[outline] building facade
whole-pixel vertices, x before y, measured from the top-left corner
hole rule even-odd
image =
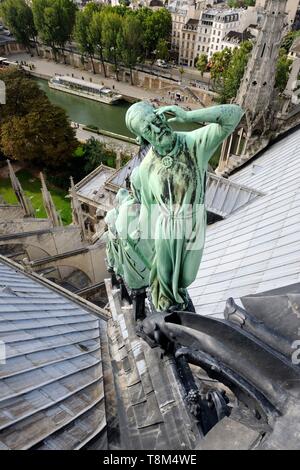
[[[219,8],[207,8],[207,2],[200,2],[194,3],[183,1],[174,3],[169,7],[172,17],[172,44],[173,48],[178,54],[178,64],[185,66],[194,67],[198,56],[205,53],[210,59],[214,53],[222,50],[226,47],[226,43],[223,43],[224,38],[232,31],[242,34],[249,25],[257,23],[257,11],[253,6],[246,9],[232,9],[217,7]],[[236,47],[239,45],[234,43],[232,47]]]

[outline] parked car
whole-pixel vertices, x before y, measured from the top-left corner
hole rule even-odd
[[[159,67],[164,68],[168,68],[168,63],[167,65],[166,61],[159,59],[158,59],[155,64]]]

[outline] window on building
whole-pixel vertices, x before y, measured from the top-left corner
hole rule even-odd
[[[218,46],[216,44],[216,51],[218,51]]]
[[[218,31],[218,36],[222,35],[221,34],[221,31]]]
[[[203,37],[203,42],[206,42],[206,37]]]
[[[182,36],[183,39],[185,39],[185,33],[183,33]]]
[[[208,53],[210,48],[208,47],[207,47],[207,51]]]
[[[198,46],[198,51],[200,51],[200,46]]]
[[[195,41],[195,34],[193,34],[193,41]]]
[[[187,38],[189,41],[190,37],[190,34],[187,34]]]
[[[205,46],[202,46],[202,50],[204,53],[205,49]]]
[[[220,41],[220,38],[217,38],[217,43],[221,42]]]
[[[202,37],[199,37],[199,42],[203,41],[202,40]]]
[[[205,29],[205,35],[207,33],[207,29]]]

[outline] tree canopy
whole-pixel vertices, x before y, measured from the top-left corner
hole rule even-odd
[[[198,58],[196,64],[196,68],[200,71],[202,78],[204,74],[204,73],[207,69],[208,63],[208,58],[206,54],[201,54]]]
[[[137,63],[141,55],[142,51],[142,45],[140,39],[143,34],[143,28],[142,24],[140,20],[137,16],[127,15],[122,23],[122,27],[118,37],[118,48],[119,48],[121,57],[125,66],[127,66],[130,70],[131,83],[133,86],[132,69]]]
[[[70,162],[74,150],[78,144],[73,130],[70,126],[65,111],[58,107],[51,104],[46,96],[33,79],[27,77],[23,72],[13,69],[0,71],[0,79],[6,83],[6,105],[1,108],[0,123],[0,150],[5,156],[16,160],[35,164],[40,167],[57,168]]]
[[[244,41],[239,48],[235,48],[233,51],[228,48],[214,54],[210,62],[210,66],[211,76],[214,82],[216,91],[219,93],[219,101],[222,103],[230,102],[230,100],[236,96],[245,71],[245,68],[248,62],[249,56],[253,46],[250,41]]]
[[[76,12],[76,18],[74,28],[74,37],[77,44],[81,53],[90,57],[92,63],[93,71],[95,74],[95,69],[93,60],[96,48],[97,48],[97,43],[92,25],[93,25],[93,18],[96,12],[100,14],[101,7],[97,4],[93,2],[89,2],[85,8]]]
[[[32,0],[32,7],[34,22],[39,36],[44,43],[52,48],[55,58],[57,57],[57,48],[64,48],[66,42],[70,40],[74,28],[77,6],[72,0]]]
[[[37,34],[37,30],[34,23],[33,14],[31,9],[25,1],[26,0],[6,0],[0,4],[0,14],[3,20],[15,37],[18,42],[23,45],[28,49],[30,48],[31,42],[35,40]]]
[[[290,58],[289,60],[287,53],[285,49],[281,48],[279,54],[278,60],[276,66],[276,71],[275,86],[278,90],[279,92],[283,92],[285,89],[289,78],[289,74],[291,66],[293,62]]]
[[[256,0],[228,0],[228,6],[232,8],[238,8],[242,7],[255,6]]]

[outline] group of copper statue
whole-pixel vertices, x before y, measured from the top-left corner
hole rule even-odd
[[[243,112],[239,106],[233,104],[216,106],[190,111],[186,111],[177,106],[168,106],[155,109],[152,105],[146,102],[137,102],[129,108],[126,115],[126,124],[129,130],[137,136],[137,142],[141,145],[150,145],[149,150],[139,166],[131,172],[130,190],[121,188],[117,194],[115,208],[107,213],[106,218],[107,230],[102,238],[106,240],[106,259],[108,270],[115,273],[124,283],[131,294],[147,291],[155,311],[186,310],[190,305],[187,288],[196,279],[204,247],[206,227],[205,193],[208,162],[223,142],[234,130],[240,122]],[[198,123],[201,127],[189,132],[175,132],[170,126],[169,122]],[[166,113],[174,116],[167,120]]]

